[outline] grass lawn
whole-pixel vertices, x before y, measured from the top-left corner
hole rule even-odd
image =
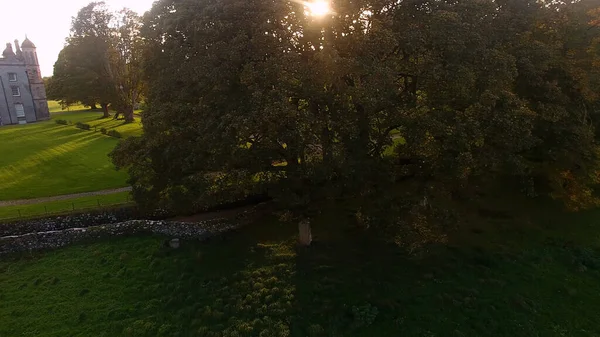
[[[28,218],[52,214],[60,214],[89,209],[126,204],[132,201],[128,192],[123,192],[107,195],[91,196],[58,201],[46,202],[37,204],[13,206],[0,207],[0,219]]]
[[[339,217],[323,218],[314,225],[315,243],[311,248],[297,248],[295,244],[295,226],[282,224],[274,219],[266,219],[257,224],[206,243],[184,242],[180,250],[166,249],[160,237],[130,237],[71,247],[51,252],[19,255],[0,259],[0,336],[385,336],[600,336],[600,230],[596,225],[600,211],[571,215],[542,213],[534,226],[522,227],[503,222],[486,229],[460,232],[444,246],[433,246],[423,255],[409,255],[403,250],[339,228]]]
[[[72,106],[67,109],[61,109],[59,104],[54,101],[49,101],[49,108],[51,113],[52,119],[61,119],[69,121],[73,124],[80,122],[88,124],[94,129],[94,126],[99,131],[101,127],[109,130],[114,129],[121,133],[123,137],[136,136],[141,135],[142,129],[140,117],[136,117],[134,123],[124,124],[122,120],[115,120],[111,118],[107,119],[101,118],[103,113],[99,110],[92,111],[80,105]]]
[[[24,199],[107,189],[126,186],[126,173],[115,170],[107,155],[116,145],[119,140],[103,135],[99,132],[81,130],[72,125],[60,125],[51,120],[27,125],[6,126],[0,128],[0,142],[5,150],[0,157],[0,200]],[[76,109],[83,107],[73,107],[71,111],[56,112],[56,104],[52,104],[52,119],[65,119],[74,123],[81,121],[97,127],[113,128],[126,136],[139,134],[142,130],[139,122],[123,125],[122,121],[107,120],[99,119],[102,113]]]

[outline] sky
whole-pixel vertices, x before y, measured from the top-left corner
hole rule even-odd
[[[53,66],[60,52],[64,46],[65,39],[69,34],[71,19],[79,10],[93,0],[5,0],[0,0],[0,12],[2,16],[0,20],[0,53],[7,42],[12,42],[17,38],[21,43],[25,38],[25,34],[36,45],[42,76],[51,76],[53,72]],[[154,0],[104,0],[111,8],[116,9],[127,7],[141,14],[150,9]]]

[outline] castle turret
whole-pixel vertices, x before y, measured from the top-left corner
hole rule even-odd
[[[7,59],[13,58],[16,57],[16,56],[12,48],[12,46],[9,42],[8,44],[7,42],[5,50],[3,51],[2,56]]]
[[[16,54],[17,59],[24,61],[23,54],[21,50],[21,48],[18,40],[16,39],[15,38],[14,43],[16,50],[15,54]]]
[[[26,66],[31,92],[36,110],[37,120],[49,119],[49,113],[45,88],[41,73],[37,55],[36,46],[26,37],[21,46],[21,51],[23,60]]]

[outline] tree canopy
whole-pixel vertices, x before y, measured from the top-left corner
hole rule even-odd
[[[136,200],[146,206],[184,210],[258,193],[265,193],[303,217],[311,217],[328,200],[348,199],[353,211],[373,220],[393,219],[406,211],[437,215],[453,210],[453,204],[469,200],[480,192],[508,182],[528,194],[548,194],[575,210],[599,204],[594,190],[598,183],[598,67],[600,7],[595,1],[566,3],[528,0],[458,0],[454,1],[392,0],[333,0],[330,13],[323,16],[312,15],[303,2],[236,0],[161,0],[147,13],[142,30],[144,42],[144,73],[148,88],[143,137],[124,140],[111,155],[116,166],[128,169]]]
[[[141,23],[141,18],[133,11],[125,9],[115,13],[110,10],[104,2],[93,2],[79,10],[77,17],[73,18],[71,32],[66,45],[60,53],[54,68],[54,75],[50,83],[49,92],[50,98],[59,100],[65,103],[81,102],[86,105],[92,106],[96,103],[100,104],[104,111],[105,117],[109,117],[108,106],[110,103],[119,113],[123,113],[127,122],[133,120],[133,107],[140,97],[142,90],[140,58],[141,52],[141,39],[139,35]]]

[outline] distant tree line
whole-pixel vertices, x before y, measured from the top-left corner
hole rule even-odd
[[[141,205],[185,211],[256,194],[267,195],[302,219],[310,219],[329,203],[343,201],[349,212],[361,217],[369,226],[398,224],[399,217],[409,215],[421,219],[446,219],[480,194],[504,188],[531,195],[549,195],[575,210],[598,205],[599,162],[600,26],[600,2],[596,0],[577,1],[491,0],[336,0],[331,3],[332,13],[316,17],[295,1],[213,0],[159,0],[146,15],[141,30],[144,60],[141,68],[147,88],[147,108],[143,119],[144,135],[122,141],[112,154],[114,164],[129,171],[134,197]],[[137,89],[137,72],[112,66],[113,76],[102,76],[117,54],[115,32],[105,25],[86,27],[76,18],[72,35],[57,64],[57,68],[94,61],[99,71],[80,74],[89,77],[90,88],[105,87],[107,94],[91,90],[104,105],[118,87],[116,79],[126,79],[120,102],[125,105]],[[89,44],[90,54],[80,55],[74,46]],[[82,10],[81,16],[97,7]]]
[[[98,103],[101,107],[105,117],[109,117],[109,104],[119,114],[123,114],[127,122],[133,121],[133,109],[143,93],[143,85],[141,67],[141,56],[143,48],[143,40],[140,34],[142,22],[141,17],[133,11],[126,9],[116,12],[111,11],[104,2],[93,2],[80,10],[72,22],[71,33],[54,66],[54,75],[46,80],[48,97],[59,101],[64,107],[78,102],[94,108]]]

